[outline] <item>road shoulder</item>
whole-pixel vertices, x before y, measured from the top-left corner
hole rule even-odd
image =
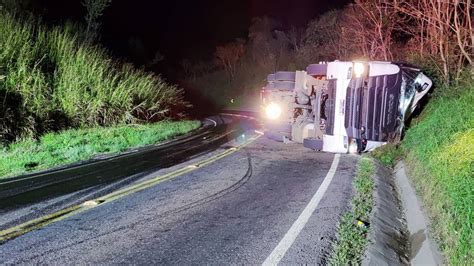
[[[392,170],[382,166],[379,162],[374,162],[376,167],[374,179],[375,184],[374,195],[374,206],[372,216],[370,220],[369,246],[367,247],[362,265],[378,265],[409,264],[409,249],[408,244],[409,236],[406,227],[406,223],[401,202],[395,181],[392,175]]]
[[[443,263],[443,257],[436,244],[429,235],[429,223],[421,202],[407,176],[403,162],[399,162],[396,166],[394,170],[384,167],[380,163],[376,163],[377,168],[375,178],[375,189],[374,193],[375,205],[371,220],[371,230],[369,234],[370,244],[366,250],[362,265],[389,265],[398,264],[407,265],[411,264],[416,265],[439,265]]]

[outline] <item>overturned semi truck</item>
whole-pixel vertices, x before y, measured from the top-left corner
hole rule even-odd
[[[432,81],[417,68],[408,64],[376,61],[370,62],[351,62],[335,61],[333,62],[309,65],[305,71],[285,72],[277,72],[267,76],[267,85],[262,89],[261,96],[262,106],[266,136],[277,141],[288,141],[301,143],[306,147],[316,150],[339,153],[359,153],[369,151],[386,143],[397,141],[401,138],[406,121],[432,86]]]

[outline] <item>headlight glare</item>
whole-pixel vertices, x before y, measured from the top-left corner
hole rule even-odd
[[[363,63],[357,62],[355,63],[354,64],[353,69],[355,77],[358,78],[362,77],[362,75],[363,75],[365,71],[365,67]]]
[[[266,117],[271,120],[274,120],[279,118],[282,112],[282,111],[281,107],[277,104],[273,102],[266,106],[265,111]]]

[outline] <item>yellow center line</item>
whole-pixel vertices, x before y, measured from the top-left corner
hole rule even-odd
[[[131,186],[111,193],[90,201],[87,201],[88,204],[81,204],[72,206],[53,213],[29,221],[13,227],[0,231],[0,243],[22,235],[45,226],[62,220],[66,218],[106,203],[111,202],[131,194],[138,192],[156,185],[163,182],[190,172],[200,167],[208,165],[237,151],[259,138],[262,135],[256,135],[240,145],[232,148],[203,160],[197,163],[188,165],[165,175],[158,176],[151,179]]]

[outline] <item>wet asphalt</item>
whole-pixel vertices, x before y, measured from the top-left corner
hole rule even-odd
[[[173,264],[261,264],[283,237],[321,185],[332,163],[334,154],[314,152],[297,144],[283,144],[261,137],[250,145],[211,164],[157,185],[86,211],[26,234],[0,245],[0,263],[5,264]],[[349,209],[349,200],[352,194],[352,180],[355,173],[358,156],[342,155],[333,180],[317,208],[282,260],[283,264],[305,263],[326,264],[340,215]],[[218,153],[235,144],[230,142],[213,152]],[[169,168],[150,174],[149,178],[173,169]],[[177,169],[188,163],[184,163],[171,168]]]

